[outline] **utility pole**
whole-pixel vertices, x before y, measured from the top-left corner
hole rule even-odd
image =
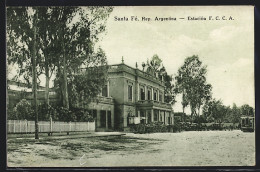
[[[36,18],[34,19],[33,28],[33,40],[34,38],[33,47],[32,64],[32,78],[33,98],[35,114],[35,139],[39,139],[38,122],[38,112],[37,95],[37,81],[36,64],[36,33],[36,28],[38,17],[37,8],[35,12]]]

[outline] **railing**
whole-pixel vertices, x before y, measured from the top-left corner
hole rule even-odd
[[[113,103],[113,98],[111,97],[98,96],[94,99],[92,99],[92,102],[106,103]]]
[[[39,129],[39,133],[44,133],[63,132],[77,132],[84,131],[91,132],[95,131],[95,122],[69,122],[51,121],[39,121],[38,124]],[[35,131],[35,123],[34,121],[20,120],[8,120],[7,123],[7,132],[10,133],[34,133]]]
[[[168,108],[171,108],[171,104],[169,103],[161,102],[153,100],[140,100],[139,99],[138,104],[143,105],[147,105],[148,104],[152,106],[156,106]]]
[[[110,65],[109,68],[109,72],[118,71],[116,72],[121,71],[127,71],[135,75],[137,74],[138,75],[143,77],[154,81],[158,83],[163,84],[164,82],[158,78],[157,78],[151,74],[150,74],[139,69],[137,69],[137,70],[127,65],[123,64],[119,64],[117,65]]]

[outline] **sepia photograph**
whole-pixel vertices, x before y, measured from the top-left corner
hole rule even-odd
[[[6,6],[6,95],[7,167],[167,167],[256,166],[255,134],[254,37],[254,6],[239,6]]]

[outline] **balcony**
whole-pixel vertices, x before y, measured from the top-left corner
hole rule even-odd
[[[113,104],[114,104],[113,98],[111,97],[98,96],[94,99],[92,99],[92,102],[100,103]]]
[[[137,102],[137,106],[143,107],[147,106],[145,107],[156,107],[160,108],[171,109],[171,104],[163,102],[161,102],[153,100],[140,100]]]

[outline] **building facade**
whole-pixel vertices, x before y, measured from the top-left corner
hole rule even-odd
[[[114,100],[115,104],[115,127],[122,130],[127,130],[131,124],[131,118],[139,118],[141,123],[162,122],[167,125],[168,124],[173,124],[174,120],[173,115],[171,104],[164,102],[164,81],[155,76],[141,70],[137,68],[133,68],[122,63],[121,64],[109,66],[108,75],[108,87],[109,93]]]
[[[160,78],[138,69],[139,68],[133,68],[123,63],[116,65],[110,65],[108,71],[108,81],[104,88],[101,90],[100,94],[89,103],[81,102],[81,107],[87,108],[93,115],[96,122],[96,127],[97,131],[111,131],[116,130],[123,131],[121,130],[127,131],[135,118],[139,124],[139,122],[144,124],[154,122],[161,122],[167,125],[173,124],[174,120],[173,115],[172,108],[170,104],[164,102],[164,81]],[[17,94],[21,91],[10,88],[16,83],[8,82],[8,101],[12,104],[12,108],[19,100],[13,93]],[[44,86],[40,90],[40,101],[44,101]],[[28,100],[32,100],[32,96],[31,91],[27,91],[25,98]],[[50,98],[55,102],[55,95],[51,95]]]

